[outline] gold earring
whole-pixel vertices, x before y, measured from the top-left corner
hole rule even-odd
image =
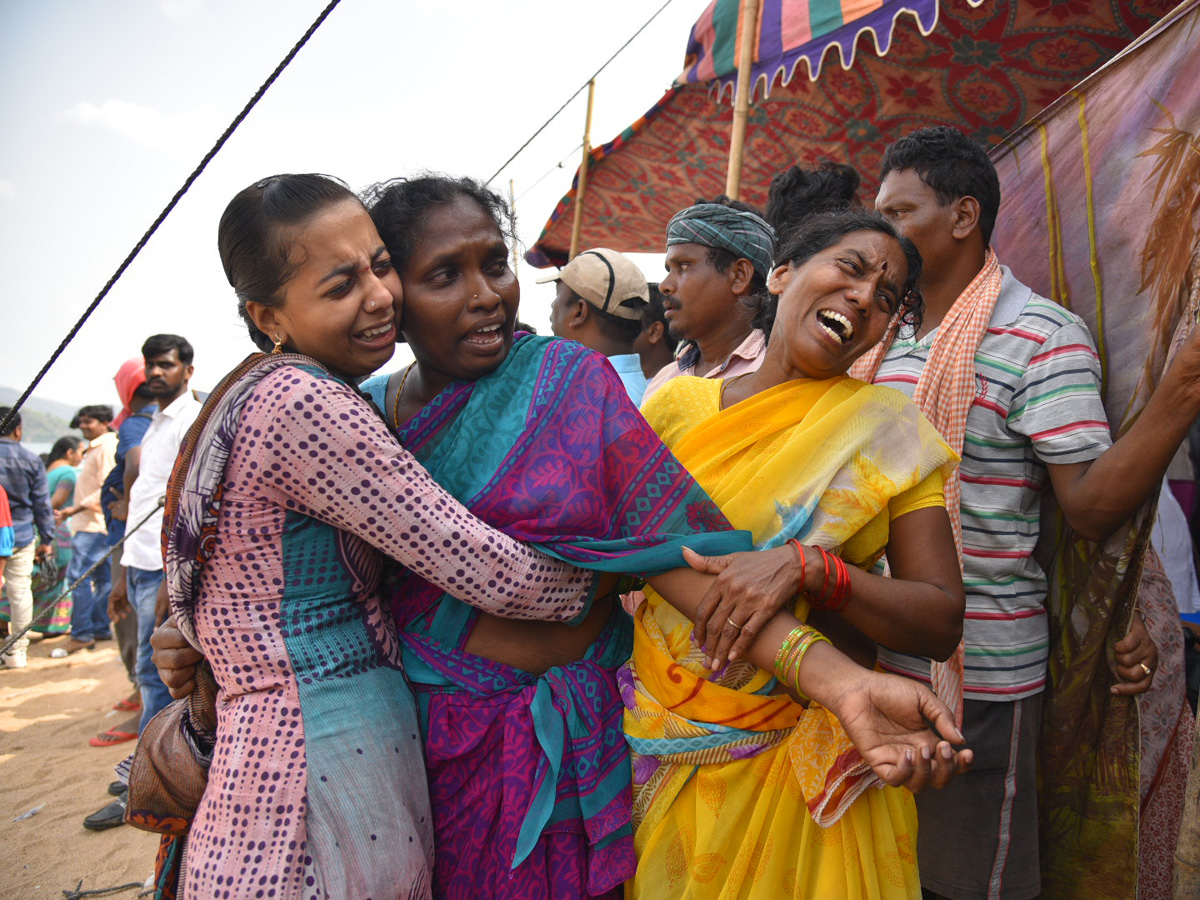
[[[271,354],[277,354],[282,352],[282,341],[279,335],[277,333],[273,338],[274,344]]]

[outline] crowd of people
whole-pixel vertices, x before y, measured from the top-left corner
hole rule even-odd
[[[145,339],[140,354],[121,365],[113,379],[123,406],[116,416],[110,405],[82,406],[69,425],[83,436],[62,436],[42,458],[22,445],[23,429],[19,412],[11,415],[6,435],[0,435],[0,484],[11,512],[11,544],[4,572],[4,614],[11,632],[0,665],[14,669],[27,667],[28,641],[65,633],[67,640],[51,652],[51,658],[64,658],[94,648],[98,642],[115,640],[131,685],[130,693],[115,700],[114,710],[130,713],[130,718],[97,734],[89,743],[101,747],[136,740],[143,726],[171,700],[152,663],[149,639],[156,625],[157,588],[161,580],[161,498],[182,439],[200,407],[200,400],[188,389],[193,351],[188,341],[178,335],[158,334]],[[124,823],[124,785],[113,781],[108,792],[115,797],[82,823],[97,831]],[[0,407],[0,421],[13,411]],[[0,552],[7,542],[0,534]]]
[[[587,248],[552,275],[551,338],[520,327],[511,215],[502,198],[472,179],[430,175],[376,184],[360,196],[326,175],[274,175],[232,199],[218,225],[218,253],[256,352],[202,402],[188,389],[193,351],[182,337],[154,335],[115,377],[124,410],[87,405],[44,463],[20,446],[19,416],[0,448],[0,547],[14,634],[31,624],[35,565],[73,587],[65,656],[116,635],[137,693],[119,701],[139,719],[96,740],[141,740],[88,828],[130,824],[163,834],[154,880],[156,897],[637,898],[1032,898],[1040,895],[1036,752],[1047,663],[1046,577],[1035,558],[1041,494],[1052,489],[1072,529],[1102,541],[1152,497],[1200,408],[1200,335],[1189,338],[1135,425],[1114,441],[1102,405],[1100,359],[1081,319],[1030,291],[989,247],[1001,190],[987,153],[955,129],[932,127],[898,140],[885,154],[873,212],[861,206],[858,175],[848,166],[791,167],[774,179],[765,212],[721,196],[678,211],[665,230],[665,276],[655,285],[619,251]],[[1114,645],[1113,694],[1133,697],[1151,687],[1159,655],[1138,613]],[[400,339],[412,348],[412,365],[382,373]],[[25,665],[23,637],[4,664]]]

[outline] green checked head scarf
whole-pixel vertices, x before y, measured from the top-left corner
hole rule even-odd
[[[746,258],[752,263],[757,274],[765,280],[772,267],[775,244],[775,232],[769,224],[754,213],[736,210],[718,203],[700,203],[683,210],[673,217],[667,227],[667,246],[683,243],[691,243],[727,250],[739,258]]]

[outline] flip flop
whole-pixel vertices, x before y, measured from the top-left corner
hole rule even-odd
[[[134,694],[129,697],[123,698],[113,704],[112,709],[117,711],[130,712],[140,711],[142,709],[140,698],[134,699]]]
[[[90,739],[89,744],[94,747],[104,747],[111,746],[129,741],[136,740],[138,736],[136,732],[131,732],[121,731],[113,728]]]

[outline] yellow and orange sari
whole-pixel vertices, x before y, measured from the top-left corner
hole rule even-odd
[[[634,654],[622,675],[626,734],[634,753],[634,814],[638,869],[628,895],[643,900],[674,898],[918,898],[915,804],[907,791],[884,787],[863,761],[832,714],[816,704],[806,708],[776,693],[773,675],[741,660],[716,673],[705,669],[688,621],[650,589],[636,614]],[[719,381],[678,377],[652,397],[642,412],[735,527],[751,530],[758,548],[776,547],[790,538],[838,552],[847,562],[869,569],[886,549],[890,520],[915,509],[942,504],[942,485],[957,458],[915,406],[896,391],[844,378],[788,382],[721,411]],[[808,604],[801,598],[794,609],[803,619]]]

